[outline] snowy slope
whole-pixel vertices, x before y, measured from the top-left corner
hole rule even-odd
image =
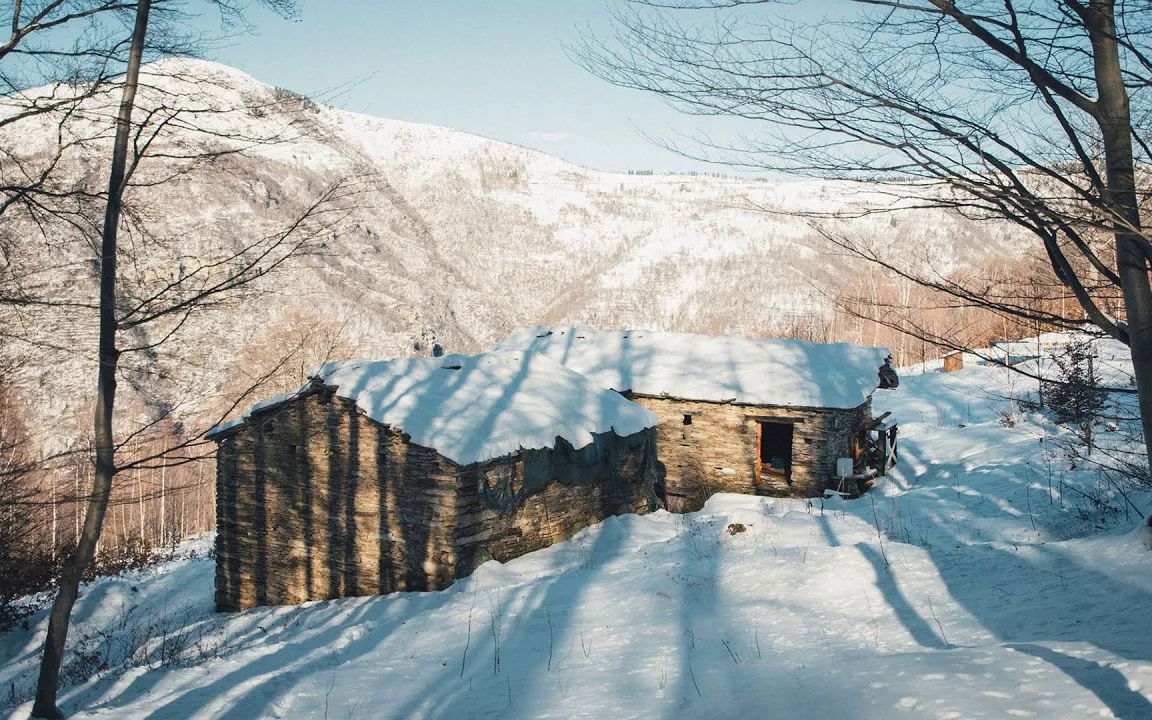
[[[492,561],[446,591],[343,600],[219,616],[212,613],[211,560],[182,560],[139,575],[93,583],[78,604],[76,638],[86,638],[83,656],[106,652],[109,666],[64,693],[65,707],[94,718],[849,718],[1152,718],[1152,643],[1144,612],[1152,601],[1152,538],[1140,519],[1109,501],[1098,474],[1050,452],[1069,432],[1019,409],[1016,400],[1029,392],[1019,378],[969,358],[969,368],[955,375],[906,369],[900,390],[876,392],[878,410],[892,409],[901,420],[903,463],[861,500],[816,502],[718,495],[700,513],[614,517],[567,542],[502,565]],[[33,629],[0,637],[0,684],[22,701],[34,676],[33,655],[46,618],[33,617]],[[133,631],[152,625],[153,651],[166,641],[171,652],[131,653]],[[1147,510],[1148,494],[1134,494],[1136,505]],[[729,535],[729,523],[742,523],[747,531]]]

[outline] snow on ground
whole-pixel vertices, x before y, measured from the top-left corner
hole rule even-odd
[[[1015,406],[1027,383],[1002,369],[972,363],[960,374],[905,372],[900,390],[876,394],[877,410],[893,410],[901,422],[902,466],[862,500],[810,502],[718,494],[698,514],[613,517],[569,541],[505,564],[490,562],[446,591],[341,600],[220,615],[212,612],[212,561],[192,558],[88,586],[77,608],[74,638],[87,638],[83,654],[105,653],[109,667],[63,692],[64,709],[89,718],[1010,718],[1152,718],[1152,642],[1145,615],[1152,602],[1152,546],[1147,527],[1109,495],[1098,473],[1069,461],[1057,447],[1070,432]],[[35,654],[46,620],[42,612],[31,619],[32,628],[0,635],[0,696],[23,701],[35,675]],[[742,523],[747,531],[729,535],[729,523]],[[27,714],[26,704],[11,709],[15,718]],[[1132,499],[1147,508],[1146,494]]]

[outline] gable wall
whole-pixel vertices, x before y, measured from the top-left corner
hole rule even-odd
[[[695,401],[661,397],[625,395],[654,413],[658,419],[658,455],[665,468],[665,500],[669,510],[679,512],[697,511],[711,495],[718,492],[779,496],[808,497],[821,495],[834,471],[836,457],[854,457],[853,442],[871,413],[869,401],[854,409],[802,409]],[[794,418],[791,484],[771,476],[757,483],[758,431],[756,417]],[[684,414],[692,414],[692,425],[683,425]]]
[[[365,417],[348,401],[316,392],[257,415],[238,431],[221,439],[218,451],[217,608],[223,610],[415,589],[435,589],[451,583],[454,560],[453,536],[459,468],[432,450],[407,443],[402,436]]]

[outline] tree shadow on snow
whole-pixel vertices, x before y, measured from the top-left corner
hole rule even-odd
[[[1065,511],[1050,505],[1045,492],[1029,487],[1039,479],[1022,470],[1020,462],[982,463],[976,459],[940,464],[919,460],[915,443],[902,446],[902,463],[918,462],[925,467],[911,492],[884,498],[880,521],[892,540],[917,545],[926,551],[953,599],[999,642],[1046,661],[1107,705],[1117,717],[1152,717],[1152,701],[1129,688],[1120,671],[1093,661],[1068,656],[1050,647],[1067,643],[1084,643],[1130,661],[1152,663],[1152,647],[1144,632],[1132,632],[1132,623],[1118,622],[1116,608],[1140,608],[1152,605],[1152,593],[1089,565],[1058,542],[1069,518]],[[883,566],[871,548],[865,553],[876,569],[879,585],[908,631],[926,647],[945,647],[940,641],[926,642],[937,635],[901,598],[892,577],[900,568]],[[870,507],[849,507],[848,512],[871,525],[877,522]],[[987,518],[985,526],[958,520],[958,516]],[[1011,527],[1014,535],[1000,536],[1000,527]],[[1129,541],[1118,535],[1112,539],[1122,547]]]

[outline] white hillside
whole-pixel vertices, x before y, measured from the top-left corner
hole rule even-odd
[[[868,185],[824,182],[790,183],[710,177],[612,174],[576,167],[539,152],[448,129],[365,116],[305,102],[230,68],[200,61],[168,60],[147,67],[139,104],[142,111],[168,105],[176,96],[197,111],[194,121],[173,122],[156,144],[156,150],[245,149],[158,187],[132,191],[150,234],[143,262],[121,264],[145,279],[179,273],[184,258],[273,231],[341,176],[359,175],[356,208],[323,239],[318,253],[225,308],[191,316],[177,341],[155,353],[126,358],[125,396],[142,416],[177,408],[185,415],[220,406],[204,396],[232,391],[224,382],[247,348],[270,344],[287,325],[318,319],[340,334],[356,356],[389,357],[423,353],[436,341],[453,353],[482,350],[517,325],[540,323],[646,327],[656,330],[762,335],[828,309],[822,293],[858,286],[857,273],[838,255],[826,253],[807,223],[788,214],[802,209],[844,214],[843,229],[943,273],[1017,252],[1020,240],[1011,230],[983,226],[941,211],[911,211],[856,217],[864,206],[891,202]],[[82,428],[93,365],[95,313],[44,310],[25,322],[34,343],[20,348],[30,369],[18,381],[37,399],[34,427],[52,427],[62,441]],[[53,244],[28,243],[13,260],[46,293],[85,305],[97,295],[89,245],[62,232]],[[62,161],[68,179],[98,192],[103,186],[113,98],[94,98],[66,128],[67,138],[102,138],[68,151]],[[0,144],[34,168],[55,151],[57,118],[45,115],[0,132]],[[159,177],[167,167],[159,160],[144,163],[141,177]],[[157,338],[133,337],[141,346]]]
[[[1028,392],[1016,375],[969,358],[969,369],[953,374],[907,369],[899,391],[883,394],[883,407],[901,418],[902,464],[865,499],[827,503],[717,495],[701,513],[614,517],[561,544],[502,565],[492,561],[446,591],[342,600],[216,616],[212,611],[212,560],[194,557],[85,587],[64,675],[76,683],[62,693],[62,707],[92,718],[702,718],[1046,718],[1152,718],[1152,643],[1142,611],[1152,600],[1152,538],[1136,511],[1148,513],[1149,495],[1133,493],[1128,507],[1096,469],[1069,462],[1058,446],[1072,435],[1040,415],[1023,413],[1015,400]],[[26,716],[45,615],[31,617],[31,628],[0,636],[0,688],[10,687],[12,717]]]

